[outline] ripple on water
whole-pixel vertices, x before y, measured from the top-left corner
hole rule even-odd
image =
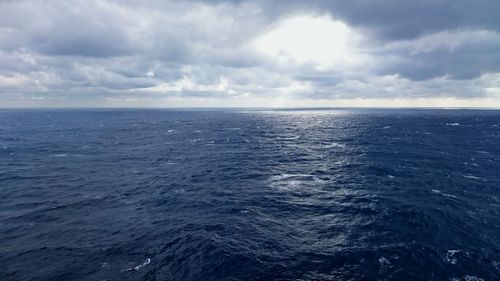
[[[498,128],[500,112],[440,110],[271,110],[267,112],[220,110],[135,110],[49,111],[0,111],[0,156],[0,246],[0,280],[234,280],[332,280],[341,281],[374,280],[458,280],[462,281],[499,280],[500,216],[498,212],[500,156]]]

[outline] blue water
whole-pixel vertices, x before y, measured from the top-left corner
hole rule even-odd
[[[446,280],[461,281],[500,280],[500,111],[448,110],[107,110],[0,110],[0,280],[358,280]]]

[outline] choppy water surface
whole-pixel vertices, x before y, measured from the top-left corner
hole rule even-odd
[[[450,280],[457,281],[500,280],[500,111],[430,110],[326,110],[322,111],[160,110],[2,110],[0,114],[0,280]]]

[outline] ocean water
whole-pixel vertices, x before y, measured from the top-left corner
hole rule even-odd
[[[442,280],[459,281],[500,280],[500,111],[474,110],[101,110],[0,110],[0,280],[370,280]]]

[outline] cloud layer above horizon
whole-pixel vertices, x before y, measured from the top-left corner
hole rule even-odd
[[[404,1],[400,0],[308,1],[135,1],[100,1],[0,0],[0,107],[49,106],[291,106],[419,105],[432,106],[500,106],[500,2],[495,0],[440,0]]]

